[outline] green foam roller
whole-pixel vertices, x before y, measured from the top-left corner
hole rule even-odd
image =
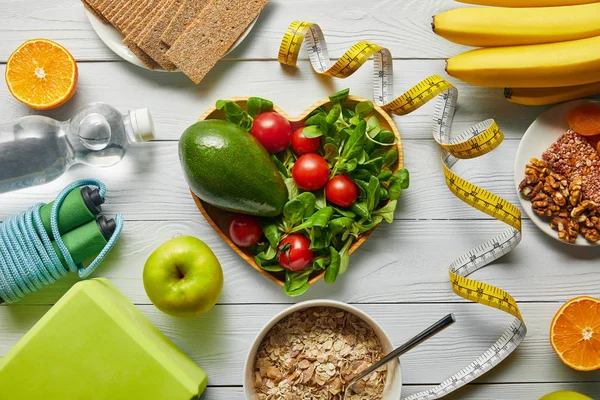
[[[60,208],[58,214],[58,227],[61,235],[94,220],[96,215],[101,212],[101,204],[105,201],[100,195],[98,189],[91,189],[88,187],[82,187],[71,191],[65,199]],[[54,201],[45,205],[41,208],[40,213],[45,230],[52,240],[53,237],[50,225],[50,215]]]

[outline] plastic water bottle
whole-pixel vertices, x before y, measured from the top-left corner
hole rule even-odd
[[[151,116],[147,109],[132,110],[125,114],[106,104],[94,103],[81,110],[70,120],[63,122],[42,116],[27,116],[5,124],[0,124],[0,193],[46,183],[57,179],[71,166],[78,163],[104,167],[116,164],[123,158],[129,145],[154,139],[154,128]]]

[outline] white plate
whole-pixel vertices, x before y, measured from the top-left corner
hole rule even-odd
[[[517,151],[514,169],[514,179],[519,199],[522,207],[528,216],[538,228],[551,237],[564,243],[568,243],[559,239],[556,231],[549,226],[549,219],[538,215],[532,210],[531,203],[522,196],[519,192],[518,186],[525,176],[525,167],[531,158],[536,158],[541,159],[542,153],[564,133],[569,128],[565,118],[571,110],[582,103],[591,103],[600,104],[598,100],[577,100],[561,104],[548,110],[535,120],[524,134]],[[580,234],[573,245],[580,246],[594,246],[599,244],[593,244],[588,241]]]
[[[132,53],[126,45],[121,42],[124,38],[122,34],[110,24],[105,24],[86,8],[84,7],[85,12],[92,27],[104,44],[123,59],[135,65],[148,69],[139,58]],[[231,47],[226,54],[228,54],[236,48],[248,35],[254,26],[258,18],[258,15],[257,17]],[[159,68],[154,70],[156,71],[167,72],[164,70]]]

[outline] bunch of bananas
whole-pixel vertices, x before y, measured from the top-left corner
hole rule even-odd
[[[453,42],[482,48],[466,52],[448,59],[446,69],[448,74],[472,84],[489,87],[505,87],[505,95],[509,101],[531,105],[550,104],[600,93],[600,0],[460,0],[465,2],[483,5],[504,6],[492,8],[463,8],[451,10],[434,16],[432,25],[435,33]]]

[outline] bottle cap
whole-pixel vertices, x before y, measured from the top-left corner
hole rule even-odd
[[[134,134],[136,138],[140,141],[146,141],[155,139],[154,132],[154,126],[151,114],[147,108],[142,109],[132,110],[129,113]]]

